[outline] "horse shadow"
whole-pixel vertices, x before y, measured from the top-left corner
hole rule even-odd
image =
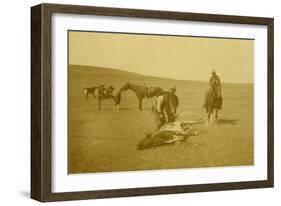
[[[217,122],[219,124],[232,125],[236,125],[239,120],[240,119],[218,119]]]
[[[151,108],[142,108],[142,110],[151,111],[153,109]]]
[[[117,110],[131,110],[133,109],[126,107],[128,108],[124,107],[122,107]]]

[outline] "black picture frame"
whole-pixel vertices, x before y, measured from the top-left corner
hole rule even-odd
[[[31,198],[44,202],[88,199],[151,195],[213,191],[243,189],[273,187],[274,183],[274,72],[273,68],[274,54],[274,18],[268,18],[241,16],[218,15],[210,14],[144,10],[113,8],[98,7],[71,5],[47,4],[41,4],[31,8]],[[199,22],[216,22],[240,24],[261,25],[267,26],[267,52],[268,56],[267,63],[268,94],[267,99],[268,105],[267,109],[268,113],[267,120],[268,125],[267,136],[268,147],[267,148],[267,180],[259,181],[254,181],[223,183],[191,185],[183,185],[179,186],[175,185],[158,187],[125,189],[102,190],[74,192],[53,193],[51,189],[51,180],[52,174],[51,165],[51,123],[52,119],[51,106],[51,36],[51,16],[55,13],[61,13],[85,15],[91,15],[110,16],[158,19],[178,20]]]

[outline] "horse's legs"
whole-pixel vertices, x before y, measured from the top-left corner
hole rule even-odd
[[[207,111],[207,115],[208,113],[207,117],[207,121],[205,122],[207,122],[207,126],[210,124],[208,123],[213,123],[214,120],[213,117],[214,108],[208,108]]]
[[[113,99],[114,99],[115,105],[115,110],[119,110],[119,108],[121,100],[121,92],[119,91]]]
[[[85,99],[88,99],[88,92],[85,88],[84,93]]]
[[[113,95],[112,98],[114,103],[113,110],[116,110],[117,106],[116,99]]]
[[[216,111],[216,109],[215,108],[211,108],[210,112],[211,116],[211,123],[215,122],[214,121],[214,110]],[[216,118],[216,115],[215,117]],[[215,119],[215,120],[216,120],[216,119]]]
[[[210,115],[211,117],[210,111],[207,111],[206,124],[208,126],[210,122]]]
[[[95,92],[96,92],[98,88],[96,88],[95,90],[94,88],[93,94],[94,98],[97,98],[98,94],[96,96]]]
[[[218,119],[218,109],[215,109],[215,118],[217,122]]]
[[[214,120],[213,117],[213,113],[214,112],[210,113],[210,121],[212,124]]]
[[[140,97],[138,98],[139,102],[139,109],[141,112],[142,108],[142,98]]]
[[[101,110],[101,100],[99,96],[98,101],[98,110]]]
[[[119,110],[119,108],[120,104],[118,102],[114,101],[114,105],[113,109],[118,110]]]

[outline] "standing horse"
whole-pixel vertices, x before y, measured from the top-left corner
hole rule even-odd
[[[92,87],[84,88],[84,93],[85,99],[88,99],[88,95],[90,94],[96,98],[95,92],[98,88],[99,87],[96,86]]]
[[[147,98],[151,98],[156,96],[157,98],[163,91],[163,89],[159,87],[145,87],[145,97]]]
[[[206,93],[205,102],[204,100],[203,108],[207,109],[206,110],[207,116],[207,124],[209,124],[209,122],[213,122],[213,112],[215,112],[215,119],[217,122],[218,116],[218,112],[222,107],[223,100],[221,96],[222,95],[218,95],[218,91],[214,88],[210,88]]]
[[[151,98],[155,96],[157,97],[158,96],[162,93],[163,89],[159,87],[149,87],[136,85],[132,84],[129,82],[128,82],[122,87],[121,87],[120,91],[121,93],[126,91],[129,90],[133,91],[136,95],[138,99],[138,106],[139,110],[142,110],[142,102],[143,98]]]
[[[110,86],[107,88],[104,87],[104,85],[100,85],[98,88],[98,110],[101,110],[101,102],[107,99],[113,99],[114,103],[114,105],[113,109],[118,110],[119,108],[120,103],[121,99],[121,92],[116,90],[114,87]]]

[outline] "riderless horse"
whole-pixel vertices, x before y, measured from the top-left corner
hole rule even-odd
[[[95,93],[98,88],[99,87],[96,86],[92,87],[84,88],[84,95],[87,100],[88,98],[88,96],[89,94],[95,97],[96,99],[96,94]]]
[[[136,95],[138,99],[138,106],[139,110],[142,110],[142,100],[145,98],[151,98],[156,96],[156,97],[160,95],[162,93],[163,89],[159,87],[153,87],[141,86],[132,84],[129,82],[127,82],[122,88],[121,86],[120,93],[127,91],[128,90],[129,90],[133,91]]]
[[[107,99],[113,99],[114,103],[114,105],[113,109],[118,110],[119,108],[120,103],[121,99],[121,95],[120,91],[117,91],[114,87],[110,86],[107,88],[103,86],[105,85],[100,85],[98,88],[98,110],[101,110],[101,105],[102,101],[106,100]]]

